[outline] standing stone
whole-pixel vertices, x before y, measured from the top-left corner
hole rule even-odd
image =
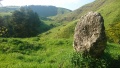
[[[87,54],[88,54],[94,57],[100,57],[104,52],[104,51],[106,44],[107,41],[105,33],[104,21],[103,18],[100,13],[94,12],[90,11],[92,12],[88,12],[86,15],[81,17],[80,22],[78,22],[75,28],[74,40],[74,44],[73,45],[74,49],[78,52],[80,52],[86,55]]]

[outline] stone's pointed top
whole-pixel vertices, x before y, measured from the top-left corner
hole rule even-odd
[[[106,39],[105,31],[104,22],[103,18],[100,13],[95,12],[91,11],[92,12],[89,12],[85,15],[81,17],[80,22],[78,22],[75,28],[74,41],[74,46],[73,44],[74,49],[78,52],[80,52],[84,54],[90,54],[92,56],[97,57],[101,56],[101,55],[104,51],[107,40]]]

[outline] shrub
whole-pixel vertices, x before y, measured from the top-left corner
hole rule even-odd
[[[117,23],[110,24],[110,28],[106,30],[107,38],[109,42],[119,43],[120,45],[120,28],[119,30],[120,26],[120,23],[119,22]]]
[[[79,68],[106,68],[107,66],[107,64],[105,60],[103,59],[92,58],[91,56],[84,56],[80,53],[73,53],[73,57],[72,55],[71,61],[74,67]]]

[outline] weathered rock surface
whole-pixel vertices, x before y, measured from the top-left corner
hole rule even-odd
[[[104,20],[100,13],[94,12],[90,11],[92,12],[89,12],[84,16],[81,17],[80,22],[78,22],[75,28],[74,40],[74,44],[73,45],[74,49],[78,52],[80,52],[84,54],[89,54],[94,57],[99,57],[104,53],[105,45],[106,47],[106,42],[107,42],[105,33]]]

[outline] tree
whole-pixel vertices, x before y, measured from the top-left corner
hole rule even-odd
[[[16,37],[29,37],[37,35],[39,33],[40,21],[38,14],[34,12],[30,9],[20,8],[22,9],[14,11],[12,15],[11,19],[10,23],[11,22],[12,29],[14,34],[13,36]]]

